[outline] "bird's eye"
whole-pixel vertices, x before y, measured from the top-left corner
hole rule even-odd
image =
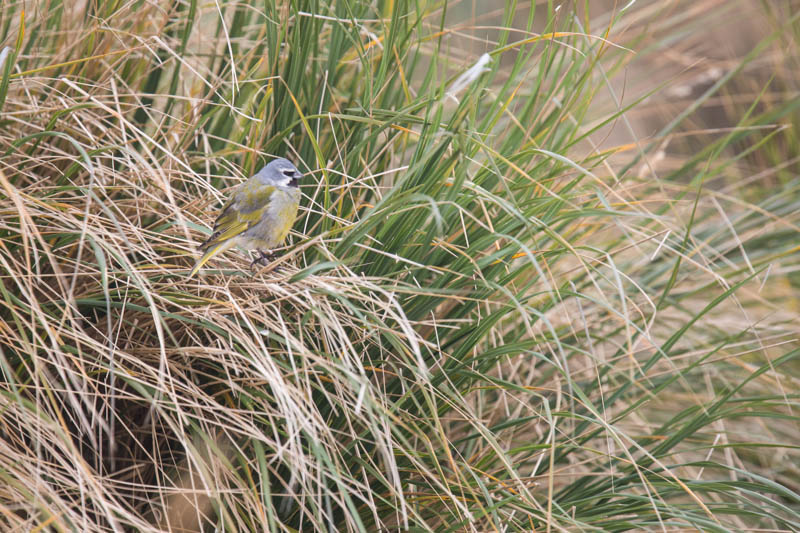
[[[294,171],[291,169],[283,169],[282,172],[286,177],[292,178],[294,175]]]

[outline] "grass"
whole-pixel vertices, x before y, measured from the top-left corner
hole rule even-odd
[[[0,342],[0,520],[7,531],[679,531],[800,531],[798,452],[798,177],[797,16],[769,4],[700,2],[687,19],[682,2],[639,2],[625,7],[507,4],[480,14],[478,3],[389,1],[197,2],[8,2],[0,13],[0,122],[0,262],[2,266]],[[249,273],[247,256],[232,251],[212,260],[200,278],[186,278],[217,210],[231,189],[274,156],[288,156],[306,174],[300,215],[279,262]],[[753,46],[698,77],[691,57],[676,72],[651,73],[646,66],[707,46],[722,20],[759,20]]]

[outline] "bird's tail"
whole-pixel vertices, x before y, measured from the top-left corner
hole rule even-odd
[[[202,257],[198,260],[189,274],[188,278],[193,277],[203,266],[206,262],[216,255],[226,250],[235,244],[235,239],[228,239],[226,240],[208,247]]]

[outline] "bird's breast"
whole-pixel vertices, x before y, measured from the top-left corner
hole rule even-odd
[[[260,222],[248,230],[245,236],[252,240],[254,245],[266,248],[274,247],[282,243],[291,229],[296,218],[299,202],[299,190],[290,191],[276,190],[271,196],[269,204]]]

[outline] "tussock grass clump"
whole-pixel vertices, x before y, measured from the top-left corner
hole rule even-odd
[[[687,155],[664,156],[686,118],[748,70],[780,43],[787,63],[798,59],[789,39],[798,18],[770,16],[765,38],[655,136],[615,141],[620,128],[632,134],[629,110],[658,96],[654,88],[622,99],[614,85],[639,48],[645,58],[679,31],[652,3],[601,12],[510,4],[495,12],[464,15],[459,2],[115,2],[76,4],[51,0],[30,11],[23,3],[7,3],[0,16],[4,48],[0,67],[0,262],[3,272],[0,336],[0,518],[3,530],[104,531],[377,531],[800,530],[797,464],[797,210],[796,143],[789,127],[797,121],[797,98],[769,98],[769,83],[747,108],[729,99],[737,122]],[[232,251],[212,260],[199,278],[186,278],[215,211],[229,191],[273,156],[289,157],[306,173],[301,215],[278,262],[251,272],[247,256]],[[488,30],[479,54],[464,43]],[[745,153],[768,168],[741,165]]]

